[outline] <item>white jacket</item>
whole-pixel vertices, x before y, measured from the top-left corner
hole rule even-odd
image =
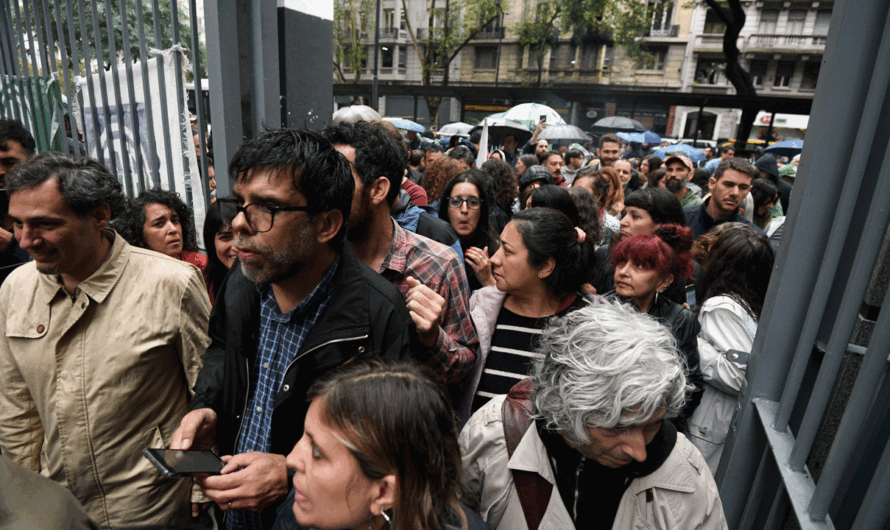
[[[744,383],[747,363],[747,354],[751,349],[758,324],[738,302],[727,296],[716,296],[705,301],[699,313],[701,328],[698,343],[701,369],[705,383],[702,401],[689,420],[690,440],[701,452],[712,472],[716,471],[737,403],[738,395]]]
[[[484,520],[495,530],[524,530],[528,529],[511,473],[512,469],[536,472],[554,486],[548,506],[538,530],[572,530],[576,527],[560,496],[545,447],[533,425],[522,438],[512,457],[508,459],[502,419],[502,408],[505,396],[497,396],[477,411],[463,429],[459,437],[464,472],[463,481],[471,497],[464,502],[476,508]],[[727,528],[716,485],[700,454],[682,434],[678,433],[676,445],[666,461],[654,473],[633,480],[622,496],[612,528],[618,530],[641,528],[652,529],[696,529],[707,530]]]

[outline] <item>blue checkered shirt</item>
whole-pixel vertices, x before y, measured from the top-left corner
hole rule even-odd
[[[294,361],[303,343],[327,305],[333,290],[333,277],[339,262],[339,254],[323,279],[307,297],[288,313],[282,315],[270,286],[257,286],[260,296],[260,338],[250,377],[251,390],[236,450],[238,454],[254,451],[268,452],[271,445],[271,422],[274,405],[278,397],[285,373],[290,363]],[[228,530],[262,530],[261,512],[230,511],[226,520]]]

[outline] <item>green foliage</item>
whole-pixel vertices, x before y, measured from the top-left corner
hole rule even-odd
[[[525,16],[513,30],[520,36],[520,46],[529,48],[531,62],[536,62],[539,73],[542,68],[542,61],[549,48],[557,43],[560,34],[571,33],[576,44],[587,39],[608,40],[609,44],[622,47],[625,55],[635,61],[646,60],[645,42],[640,39],[648,30],[652,7],[640,0],[551,0],[537,3],[535,16]]]
[[[362,69],[367,59],[367,47],[362,43],[363,35],[373,35],[375,10],[376,5],[375,0],[336,0],[334,4],[334,68],[341,82],[345,82],[344,70],[353,72],[353,82],[357,83],[360,79]]]
[[[48,21],[39,3],[31,2],[27,15],[33,30],[39,31],[45,39],[48,30],[52,40],[56,41],[59,35],[57,21],[61,21],[63,41],[60,46],[72,67],[75,53],[80,64],[84,65],[84,44],[88,46],[91,59],[96,57],[105,69],[124,59],[123,20],[126,20],[129,40],[129,52],[134,61],[141,57],[138,29],[141,24],[145,35],[145,51],[151,56],[150,49],[166,49],[173,45],[173,8],[175,4],[179,30],[179,43],[185,48],[191,48],[191,38],[187,3],[176,0],[158,0],[157,23],[160,40],[156,39],[153,3],[146,0],[109,0],[111,24],[110,33],[113,39],[116,56],[112,56],[109,41],[109,30],[105,0],[70,0],[72,26],[69,32],[67,1],[47,1]],[[201,75],[206,78],[206,48],[202,45],[199,51],[201,55]],[[141,2],[143,7],[142,18],[138,17],[136,2]],[[99,29],[98,35],[94,32],[93,6],[97,15],[95,21]],[[10,19],[15,21],[15,9],[10,4]],[[70,39],[73,31],[75,50]],[[124,17],[120,16],[123,1]],[[21,16],[25,18],[26,14],[22,9]],[[23,33],[28,27],[23,25]],[[82,32],[82,24],[86,31]]]

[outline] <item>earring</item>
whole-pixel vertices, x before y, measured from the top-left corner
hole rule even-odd
[[[383,517],[387,524],[390,530],[393,530],[393,523],[389,516],[384,512],[386,511],[381,510],[381,516]]]

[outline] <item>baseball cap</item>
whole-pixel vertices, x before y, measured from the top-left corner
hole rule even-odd
[[[664,163],[665,167],[666,165],[673,160],[679,160],[687,167],[692,171],[695,169],[693,164],[689,158],[683,155],[679,154],[672,154],[665,159]]]

